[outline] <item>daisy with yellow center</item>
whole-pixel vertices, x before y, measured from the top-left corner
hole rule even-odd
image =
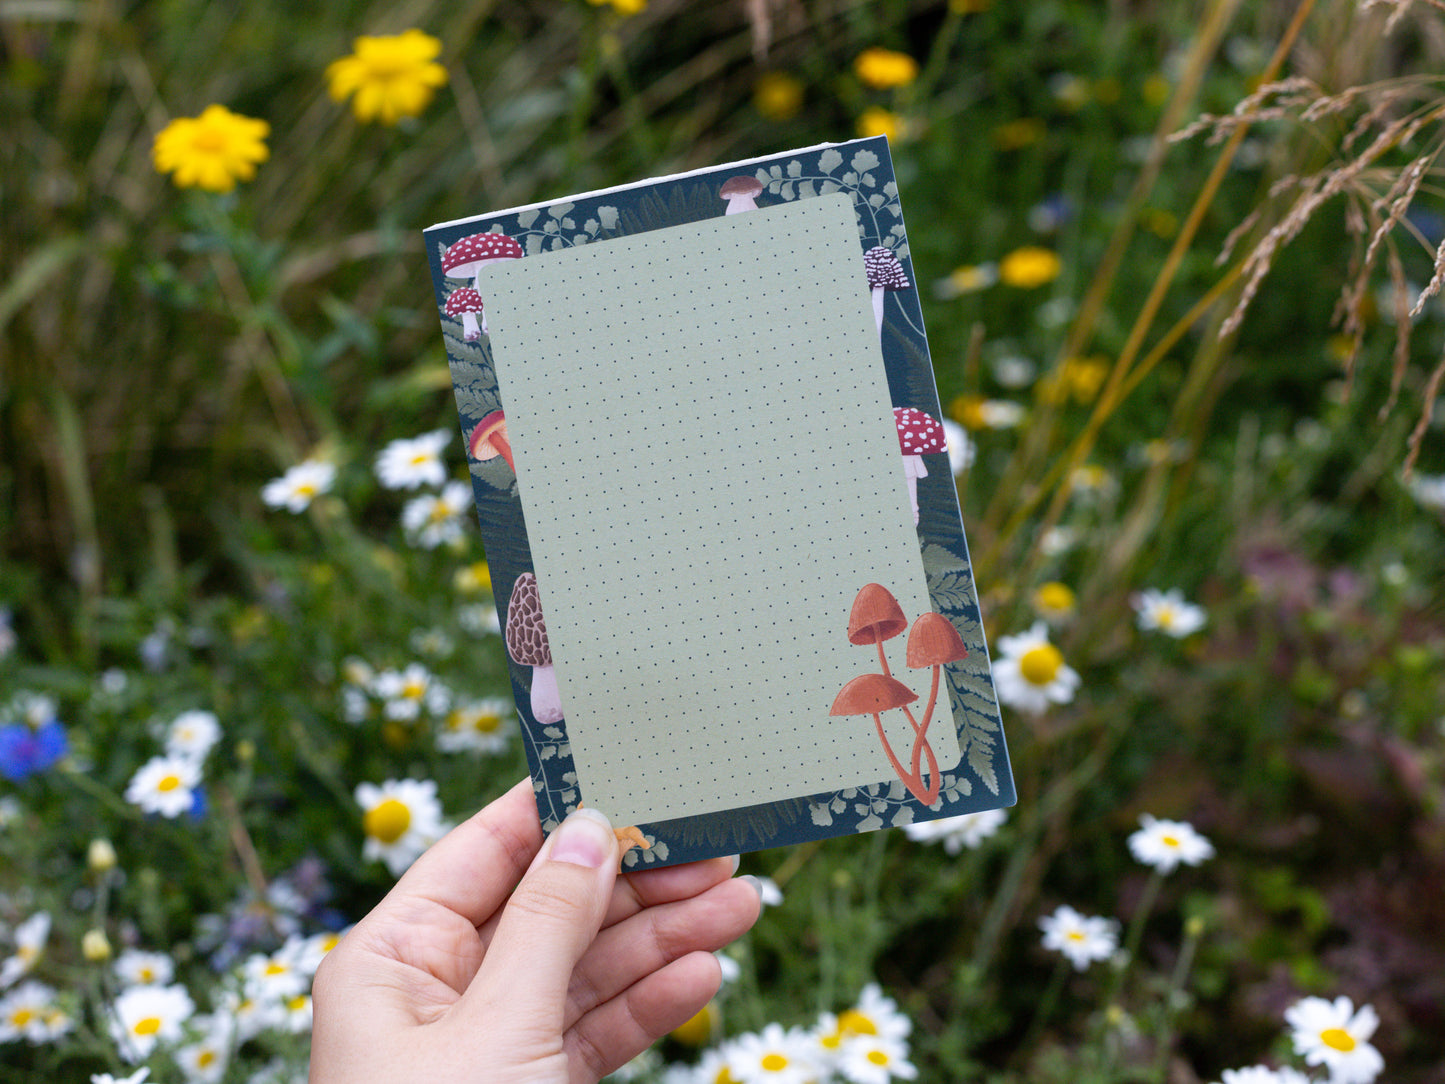
[[[353,53],[331,63],[325,71],[330,97],[338,103],[351,97],[353,114],[360,121],[394,125],[403,118],[418,116],[427,106],[437,90],[449,81],[446,69],[435,61],[442,47],[439,40],[416,29],[410,29],[398,35],[356,37]]]
[[[986,262],[979,264],[962,265],[956,268],[946,277],[935,282],[934,287],[935,296],[942,300],[950,300],[964,295],[978,292],[994,285],[998,280],[998,269],[996,263]]]
[[[998,642],[999,656],[993,667],[998,699],[1004,704],[1032,714],[1041,714],[1052,704],[1065,704],[1072,700],[1081,682],[1079,675],[1065,663],[1062,653],[1049,640],[1045,622],[1037,622],[1025,633],[1000,637]]]
[[[436,430],[413,438],[405,438],[390,442],[377,457],[374,471],[382,485],[389,489],[413,489],[424,485],[441,486],[446,480],[446,469],[441,459],[441,453],[452,438],[448,430]]]
[[[145,1060],[158,1043],[178,1041],[183,1035],[182,1027],[195,1011],[194,1002],[184,988],[178,985],[165,986],[135,986],[124,991],[115,999],[110,1020],[111,1033],[124,1059],[132,1063]]]
[[[1046,621],[1052,624],[1062,622],[1073,616],[1077,605],[1077,599],[1073,590],[1062,582],[1052,581],[1040,585],[1033,593],[1032,602],[1035,610]]]
[[[925,844],[942,843],[946,852],[951,855],[957,855],[964,849],[976,849],[987,839],[995,835],[1007,819],[1007,810],[995,809],[903,825],[904,832],[911,841]]]
[[[1186,601],[1181,591],[1176,588],[1166,592],[1150,589],[1143,591],[1131,601],[1138,616],[1138,627],[1145,631],[1159,631],[1177,639],[1185,638],[1200,630],[1207,622],[1207,614],[1203,608]]]
[[[37,981],[29,980],[21,983],[0,997],[0,1043],[24,1040],[36,1044],[47,1042],[69,1030],[73,1022],[56,1005],[57,993],[52,987]]]
[[[162,986],[170,984],[174,975],[174,962],[167,954],[136,949],[126,949],[117,958],[113,966],[117,978],[124,987],[141,986]]]
[[[16,951],[0,965],[0,989],[7,987],[32,970],[41,958],[53,922],[48,912],[38,912],[17,925],[12,933]]]
[[[200,1034],[202,1038],[176,1051],[175,1059],[185,1075],[187,1084],[218,1084],[225,1076],[232,1044],[233,1027],[227,1016],[217,1014],[203,1017],[193,1017],[188,1030],[193,1034]]]
[[[1198,865],[1215,854],[1212,844],[1187,823],[1167,820],[1158,820],[1146,813],[1140,817],[1141,827],[1129,837],[1128,844],[1132,854],[1140,862],[1153,868],[1163,875],[1171,872],[1181,863],[1193,866]]]
[[[1079,971],[1085,970],[1092,961],[1108,959],[1118,947],[1118,924],[1112,920],[1100,917],[1085,916],[1069,906],[1061,905],[1052,914],[1039,918],[1039,926],[1043,933],[1044,948],[1062,953]]]
[[[196,790],[201,780],[200,767],[189,758],[172,755],[154,757],[140,768],[132,778],[125,792],[126,800],[140,807],[144,812],[174,818],[194,809],[196,801]]]
[[[1371,1005],[1365,1005],[1356,1011],[1351,998],[1340,996],[1331,1001],[1317,997],[1306,997],[1285,1010],[1285,1020],[1292,1030],[1291,1037],[1295,1053],[1303,1057],[1308,1065],[1326,1067],[1331,1084],[1371,1084],[1384,1069],[1384,1061],[1379,1052],[1369,1041],[1379,1024],[1379,1017]]]
[[[158,172],[171,174],[173,182],[180,188],[197,187],[216,193],[230,192],[238,181],[248,181],[254,177],[257,165],[270,156],[265,142],[270,126],[264,121],[233,113],[221,105],[214,104],[207,107],[198,118],[176,118],[155,136],[152,151],[153,163]]]
[[[336,473],[334,464],[318,459],[308,459],[290,468],[281,476],[268,482],[261,490],[262,501],[270,508],[283,508],[293,513],[299,513],[305,510],[316,497],[329,491],[333,485]]]
[[[451,703],[451,691],[420,663],[412,663],[400,671],[388,669],[378,673],[372,683],[372,693],[383,702],[382,710],[386,719],[404,722],[414,721],[425,711],[432,715],[440,715],[448,709]]]
[[[728,1064],[729,1071],[742,1084],[812,1084],[822,1074],[813,1052],[813,1043],[807,1034],[797,1029],[784,1029],[780,1024],[770,1023],[760,1032],[739,1036],[733,1043]]]
[[[295,940],[273,953],[258,953],[246,958],[241,967],[244,991],[247,997],[260,1001],[281,1001],[305,992],[310,984],[310,975],[301,965],[300,953],[301,941]]]
[[[894,1079],[913,1080],[919,1075],[916,1067],[907,1060],[909,1052],[906,1042],[869,1035],[852,1038],[844,1043],[838,1058],[838,1067],[843,1078],[855,1084],[887,1084]]]
[[[425,549],[430,549],[462,539],[466,514],[472,509],[472,492],[469,484],[459,481],[451,481],[446,484],[439,494],[420,496],[408,502],[403,509],[401,518],[403,527],[411,543]]]
[[[436,782],[405,779],[386,781],[379,785],[364,783],[357,787],[355,797],[362,810],[362,826],[366,837],[363,849],[363,858],[384,861],[394,876],[400,876],[420,854],[444,833],[441,805],[436,795]]]
[[[490,698],[455,707],[445,718],[437,738],[437,748],[445,752],[497,753],[505,750],[514,719],[511,702],[500,698]]]
[[[875,46],[866,50],[855,59],[854,70],[861,82],[874,89],[891,89],[911,84],[919,75],[919,65],[910,55]]]
[[[459,593],[468,595],[483,594],[492,594],[492,582],[490,570],[487,562],[483,560],[466,565],[457,570],[453,578],[453,586]]]

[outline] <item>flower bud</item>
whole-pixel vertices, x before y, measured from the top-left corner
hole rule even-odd
[[[96,838],[90,843],[87,856],[88,867],[93,873],[102,874],[111,870],[117,865],[118,859],[117,853],[109,840],[101,838]]]
[[[106,962],[112,956],[112,948],[105,932],[98,928],[92,928],[83,935],[81,946],[82,954],[85,960],[94,963]]]

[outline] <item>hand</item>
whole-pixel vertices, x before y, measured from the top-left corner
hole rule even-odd
[[[530,781],[525,780],[432,846],[324,960],[313,986],[314,1024],[310,1077],[313,1084],[486,1082],[490,1084],[593,1084],[700,1010],[719,987],[721,970],[711,952],[739,937],[756,921],[760,902],[753,886],[731,878],[736,863],[728,858],[618,876],[619,846],[606,818],[592,809],[575,812],[544,842]]]

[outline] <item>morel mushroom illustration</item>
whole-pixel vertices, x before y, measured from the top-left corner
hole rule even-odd
[[[894,414],[896,427],[904,462],[904,470],[915,524],[919,522],[920,513],[917,495],[917,481],[929,475],[921,456],[946,451],[946,436],[941,422],[920,409],[909,407],[894,407]]]
[[[524,254],[521,245],[514,239],[500,233],[488,232],[463,237],[445,250],[441,259],[442,271],[447,278],[472,279],[480,301],[480,290],[482,285],[479,272],[482,267],[502,260],[521,258]],[[483,333],[487,332],[486,315],[483,311],[480,329]]]
[[[465,341],[473,341],[479,338],[482,332],[477,321],[477,314],[483,313],[483,301],[476,289],[470,286],[458,288],[448,298],[444,309],[446,316],[454,318],[461,316]]]
[[[756,198],[763,191],[763,185],[754,176],[736,176],[725,182],[719,191],[719,196],[726,201],[725,216],[757,209]]]
[[[545,725],[562,721],[563,715],[553,662],[542,613],[536,575],[525,571],[515,581],[508,604],[505,638],[509,656],[519,665],[532,667],[532,682],[530,700],[532,714],[537,723]]]
[[[862,674],[846,683],[835,699],[829,715],[873,715],[878,735],[890,764],[912,795],[927,806],[937,801],[941,788],[941,772],[925,734],[937,702],[942,666],[968,655],[959,635],[947,619],[931,611],[920,616],[909,633],[905,657],[909,668],[933,667],[932,688],[921,724],[906,706],[918,698],[908,686],[892,677],[882,643],[900,634],[909,625],[895,597],[884,586],[871,582],[858,591],[849,615],[848,640],[855,645],[876,645],[883,673]],[[905,768],[893,751],[880,719],[883,713],[896,708],[903,711],[915,733],[910,767]],[[927,759],[927,782],[921,768]]]
[[[877,245],[863,253],[868,285],[871,292],[874,315],[881,340],[885,292],[908,289],[911,285],[896,255],[885,246]]]
[[[484,461],[501,456],[515,474],[515,464],[507,430],[506,419],[501,409],[488,413],[473,429],[468,439],[468,454],[475,460]]]

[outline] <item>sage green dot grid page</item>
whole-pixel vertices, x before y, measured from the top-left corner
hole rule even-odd
[[[829,716],[842,685],[878,666],[877,648],[850,645],[845,634],[852,601],[862,585],[878,582],[895,594],[909,619],[931,608],[851,202],[840,193],[512,261],[484,270],[491,348],[515,458],[519,491],[582,800],[622,824],[649,823],[893,779],[871,716]],[[925,699],[931,672],[905,669],[901,639],[891,641],[893,674]],[[929,732],[945,771],[961,759],[955,727],[942,723]],[[899,712],[883,719],[893,747],[911,748],[914,735]]]

